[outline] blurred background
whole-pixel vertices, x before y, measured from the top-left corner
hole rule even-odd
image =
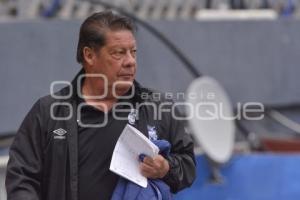
[[[198,156],[198,178],[193,186],[177,195],[177,199],[252,199],[270,200],[279,199],[300,199],[300,157],[298,153],[300,149],[300,83],[299,74],[300,42],[299,38],[300,28],[300,0],[105,0],[0,0],[0,166],[0,200],[6,199],[4,187],[5,167],[7,162],[9,146],[21,122],[35,101],[39,98],[50,93],[50,85],[53,81],[62,80],[71,81],[80,68],[75,59],[79,28],[83,20],[92,13],[112,9],[135,18],[138,23],[138,71],[137,80],[149,87],[175,94],[185,92],[190,83],[200,74],[209,75],[220,82],[228,94],[234,109],[237,113],[239,103],[256,102],[264,103],[265,109],[265,117],[257,121],[249,121],[242,119],[236,122],[236,139],[233,158],[220,169],[224,179],[222,184],[209,183],[209,164],[203,156],[200,144],[196,144],[195,151]],[[176,102],[185,99],[175,98]]]

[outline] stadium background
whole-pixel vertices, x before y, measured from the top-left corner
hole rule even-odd
[[[299,33],[300,1],[294,0],[238,0],[234,1],[218,0],[190,0],[186,1],[174,0],[117,0],[113,1],[55,0],[29,0],[25,1],[9,0],[0,0],[0,74],[1,96],[0,100],[1,172],[1,199],[6,199],[3,184],[8,149],[11,139],[31,105],[40,97],[50,92],[50,83],[55,80],[71,80],[80,68],[75,61],[76,44],[80,24],[84,18],[94,11],[99,11],[109,8],[98,2],[103,2],[121,8],[143,20],[161,32],[183,52],[200,73],[216,78],[224,87],[228,93],[233,104],[258,101],[270,106],[281,107],[294,105],[293,111],[287,110],[299,122],[299,100],[300,95],[298,75],[300,71],[299,65],[300,49]],[[207,170],[204,158],[198,156],[198,176],[203,174],[193,187],[176,198],[183,199],[191,199],[188,193],[211,199],[239,199],[248,195],[249,199],[270,199],[279,198],[298,199],[300,195],[294,188],[300,188],[300,183],[295,178],[300,176],[292,166],[299,166],[300,160],[298,154],[274,154],[267,150],[265,157],[261,157],[255,153],[248,154],[251,150],[247,140],[243,140],[244,136],[240,134],[237,138],[242,145],[242,151],[248,153],[238,155],[232,159],[238,163],[234,169],[226,166],[223,172],[231,185],[219,186],[206,185]],[[173,93],[184,92],[194,78],[183,63],[156,37],[139,24],[137,37],[138,43],[138,71],[137,80],[150,87]],[[299,135],[267,121],[262,123],[264,128],[256,129],[257,134],[288,138],[299,139]],[[263,183],[262,179],[250,177],[251,173],[264,174],[266,167],[258,167],[267,162],[272,164],[275,173],[269,172],[270,182],[260,185],[256,183]],[[278,195],[277,182],[285,183],[284,188],[292,188]],[[261,186],[269,192],[269,196],[259,195]],[[233,189],[239,185],[245,189],[238,192]],[[284,181],[278,177],[289,177]],[[285,161],[286,165],[282,165],[281,159]],[[252,165],[248,162],[258,163]],[[250,125],[254,129],[258,127]],[[244,176],[244,182],[240,180]]]

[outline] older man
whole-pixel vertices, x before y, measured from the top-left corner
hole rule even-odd
[[[87,18],[81,26],[77,52],[77,61],[82,65],[82,69],[69,86],[54,94],[44,97],[37,101],[24,120],[10,149],[10,158],[7,169],[6,186],[9,200],[31,200],[35,199],[46,200],[87,200],[110,199],[116,186],[119,177],[108,169],[115,145],[126,124],[130,124],[152,139],[164,139],[169,141],[171,145],[171,152],[168,157],[158,156],[145,158],[140,167],[143,175],[149,178],[162,180],[170,186],[172,192],[176,192],[192,184],[195,177],[195,164],[192,139],[185,132],[183,121],[177,120],[171,114],[172,103],[161,99],[153,98],[153,91],[143,87],[135,81],[136,67],[136,53],[135,26],[129,18],[107,11],[94,14]],[[158,108],[164,107],[164,111],[157,115]]]

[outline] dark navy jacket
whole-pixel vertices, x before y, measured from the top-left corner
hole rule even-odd
[[[74,80],[71,85],[57,92],[55,97],[49,95],[38,100],[27,115],[21,125],[10,149],[6,178],[6,187],[8,200],[78,200],[78,153],[77,108],[76,97],[77,93],[76,86],[78,76],[85,72],[81,71]],[[185,132],[184,123],[175,119],[171,116],[171,112],[163,112],[160,120],[153,118],[155,112],[152,105],[145,104],[138,109],[139,119],[136,124],[136,128],[148,137],[147,125],[156,126],[158,138],[169,141],[172,147],[169,159],[170,170],[163,180],[170,186],[173,193],[191,185],[195,178],[195,160],[193,150],[193,143],[190,136]],[[166,102],[166,100],[154,98],[151,91],[141,86],[135,82],[135,91],[134,98],[136,102],[148,102],[156,104],[158,106]],[[61,135],[55,135],[54,130],[66,130],[60,132]],[[164,109],[171,109],[171,105],[167,103]],[[148,98],[142,98],[147,93]],[[174,111],[179,115],[177,110]],[[51,115],[55,116],[55,120],[52,116]]]

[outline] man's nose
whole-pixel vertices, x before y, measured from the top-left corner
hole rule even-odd
[[[135,55],[133,55],[129,52],[128,52],[125,57],[124,62],[125,63],[123,63],[125,67],[132,67],[136,65],[136,59]]]

